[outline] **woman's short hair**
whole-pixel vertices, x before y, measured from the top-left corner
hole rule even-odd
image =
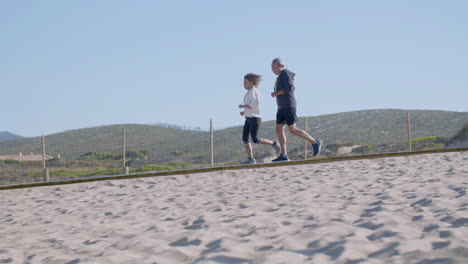
[[[249,73],[244,76],[244,79],[246,79],[251,82],[252,82],[255,87],[258,87],[259,83],[261,80],[261,75],[255,74],[253,73]]]

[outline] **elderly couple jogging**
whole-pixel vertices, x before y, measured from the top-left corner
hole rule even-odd
[[[289,161],[287,154],[286,141],[286,137],[283,126],[287,125],[290,133],[306,140],[312,144],[313,157],[317,156],[320,152],[323,144],[321,140],[317,140],[312,137],[306,132],[297,127],[296,105],[294,79],[295,73],[286,69],[281,59],[275,58],[272,62],[271,66],[273,72],[277,77],[271,96],[276,98],[278,108],[276,116],[276,132],[278,141],[275,141],[257,137],[261,123],[260,103],[263,97],[257,88],[262,76],[251,73],[244,75],[244,87],[247,91],[244,97],[243,102],[239,107],[244,110],[240,114],[245,117],[245,121],[242,138],[248,158],[247,160],[242,162],[242,164],[257,164],[253,154],[252,146],[249,141],[249,135],[254,143],[258,144],[271,145],[279,155],[279,156],[271,162],[282,162]]]

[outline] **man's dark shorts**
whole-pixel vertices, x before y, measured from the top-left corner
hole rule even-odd
[[[286,124],[289,126],[294,124],[297,122],[296,109],[294,108],[285,108],[283,109],[278,109],[278,111],[276,117],[276,124]]]

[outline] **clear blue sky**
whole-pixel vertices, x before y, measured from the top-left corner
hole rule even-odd
[[[296,93],[299,116],[311,116],[365,109],[386,108],[468,111],[468,0],[436,1],[431,0],[353,1],[202,1],[85,1],[24,1],[0,0],[0,60],[1,114],[0,131],[7,131],[24,136],[46,135],[72,129],[124,123],[150,124],[159,122],[207,128],[211,117],[218,128],[244,124],[237,107],[244,95],[243,76],[250,71],[264,76],[259,88],[264,96],[262,111],[264,120],[275,120],[276,103],[270,96],[275,78],[270,68],[271,59],[281,57],[289,69],[296,73]]]

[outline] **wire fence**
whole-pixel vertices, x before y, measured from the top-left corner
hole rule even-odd
[[[157,126],[135,125],[117,125],[97,128],[91,135],[85,130],[77,130],[43,137],[44,143],[41,138],[22,139],[18,142],[3,143],[0,155],[0,185],[4,185],[53,180],[157,171],[168,171],[231,165],[237,165],[247,158],[241,138],[243,127],[236,127],[206,131],[183,130]],[[346,114],[334,120],[330,120],[323,116],[310,118],[302,117],[298,119],[297,126],[316,138],[322,139],[325,143],[320,155],[314,158],[377,154],[434,149],[445,147],[448,138],[434,136],[434,131],[423,127],[418,120],[406,113],[394,118],[393,122],[389,122],[388,127],[377,126],[364,120],[347,120]],[[288,155],[292,160],[311,159],[312,146],[300,138],[289,134],[286,127]],[[278,155],[271,146],[253,144],[254,156],[258,162],[268,163]],[[275,121],[262,123],[259,137],[276,140]],[[363,129],[356,133],[344,130],[334,131],[333,128],[340,124],[342,128],[348,122]],[[5,150],[10,155],[5,159]]]

